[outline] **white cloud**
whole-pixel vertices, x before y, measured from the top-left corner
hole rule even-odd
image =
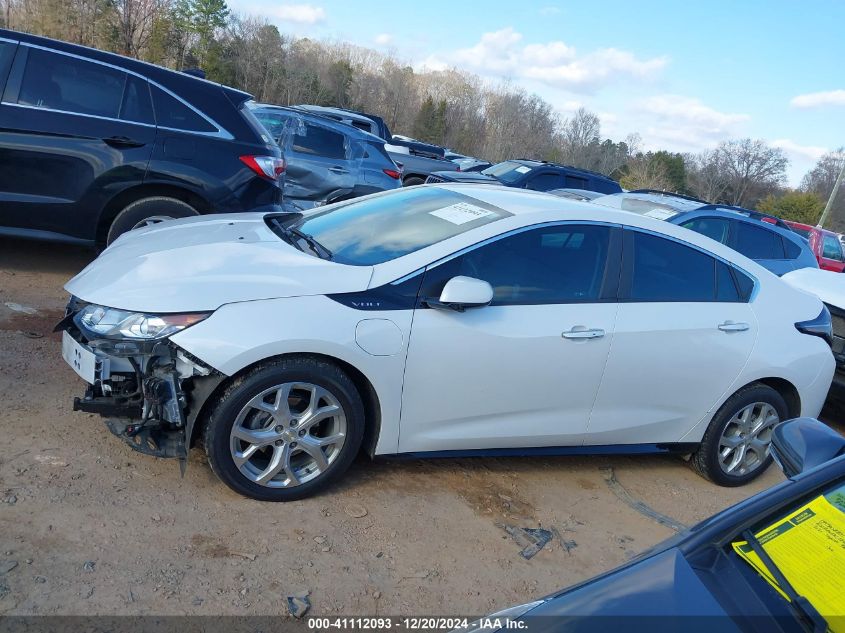
[[[443,68],[449,66],[457,66],[488,76],[531,79],[556,87],[578,92],[590,93],[602,86],[624,79],[647,79],[656,75],[668,64],[668,58],[664,56],[647,59],[638,59],[632,52],[611,48],[598,49],[579,56],[574,48],[559,40],[542,43],[524,43],[522,34],[510,27],[485,33],[474,46],[454,51],[451,55],[430,57],[419,65],[430,68]]]
[[[814,162],[818,161],[821,156],[828,152],[828,148],[817,146],[810,146],[800,145],[789,139],[777,139],[770,142],[773,147],[781,148],[788,155],[793,158],[804,159],[810,160]]]
[[[386,33],[382,33],[377,35],[374,39],[375,43],[380,46],[385,46],[390,45],[393,41],[393,35]]]
[[[824,91],[799,95],[793,98],[790,102],[791,107],[802,109],[822,107],[823,106],[845,106],[845,90],[839,88],[838,90]]]
[[[324,21],[326,17],[326,11],[321,7],[308,4],[282,4],[275,6],[264,6],[256,12],[275,18],[280,21],[292,22],[302,24],[313,24]]]
[[[699,99],[680,95],[664,94],[646,98],[635,104],[632,109],[636,120],[635,128],[642,134],[648,149],[668,149],[674,151],[697,151],[714,146],[723,140],[739,135],[741,125],[751,119],[748,114],[722,112],[705,104]]]

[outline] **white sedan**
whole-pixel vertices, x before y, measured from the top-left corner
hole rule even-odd
[[[459,184],[415,187],[332,205],[307,214],[236,214],[167,222],[125,234],[66,286],[72,297],[63,327],[63,356],[90,385],[74,408],[107,416],[110,430],[142,453],[184,459],[191,445],[203,443],[214,472],[234,490],[257,499],[283,501],[308,496],[343,474],[360,449],[371,455],[436,456],[677,452],[690,455],[695,470],[720,485],[740,485],[759,475],[770,462],[769,445],[773,427],[785,418],[818,415],[834,374],[830,316],[820,300],[791,287],[749,259],[698,233],[644,216],[511,188]]]

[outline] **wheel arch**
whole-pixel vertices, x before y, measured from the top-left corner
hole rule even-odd
[[[197,193],[186,188],[175,185],[161,184],[142,184],[125,189],[112,197],[104,207],[98,219],[95,239],[98,244],[105,244],[110,226],[119,213],[128,205],[145,198],[156,197],[170,197],[186,203],[202,214],[210,213],[212,208],[209,202]]]
[[[752,382],[742,388],[750,386],[756,383],[767,385],[779,393],[784,399],[787,405],[789,418],[800,417],[801,413],[801,402],[800,395],[796,387],[789,381],[783,378],[775,377],[765,377]]]
[[[262,359],[242,368],[236,373],[218,382],[203,400],[195,414],[189,420],[187,431],[190,435],[187,439],[187,447],[193,446],[201,436],[207,424],[212,404],[229,385],[257,367],[287,358],[298,357],[310,357],[337,365],[349,376],[358,391],[364,405],[365,421],[364,437],[362,443],[362,450],[370,457],[374,456],[381,428],[381,404],[377,393],[370,379],[359,369],[350,363],[334,356],[326,354],[306,352],[290,352]]]

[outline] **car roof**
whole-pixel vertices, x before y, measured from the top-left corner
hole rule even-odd
[[[840,234],[830,230],[819,227],[797,222],[787,220],[786,222],[789,226],[799,228],[808,231],[817,231],[823,234],[827,234],[839,237]]]
[[[638,191],[626,191],[603,195],[598,197],[593,200],[594,203],[613,208],[622,208],[606,204],[607,199],[630,199],[639,200],[669,207],[680,213],[695,210],[708,204],[704,202],[684,196],[676,195],[671,193],[647,190],[640,190]]]
[[[280,111],[301,116],[305,118],[310,118],[319,121],[320,124],[353,138],[373,143],[383,144],[386,142],[382,138],[333,118],[321,115],[319,112],[314,112],[300,106],[281,106],[272,104],[256,103],[250,106],[251,111],[263,111],[267,112]]]
[[[375,124],[374,120],[366,116],[347,110],[340,108],[304,104],[302,104],[294,107],[314,113],[332,114],[342,116],[348,119],[366,123]]]

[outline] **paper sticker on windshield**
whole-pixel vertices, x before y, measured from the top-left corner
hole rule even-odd
[[[655,208],[645,213],[644,215],[661,220],[666,220],[676,215],[676,212],[659,208]]]
[[[491,211],[469,203],[461,202],[434,211],[428,212],[432,215],[443,219],[456,225],[460,225],[485,217],[496,214]]]
[[[531,168],[526,166],[520,166],[515,168],[515,171],[519,173],[523,174],[527,173],[531,171]]]

